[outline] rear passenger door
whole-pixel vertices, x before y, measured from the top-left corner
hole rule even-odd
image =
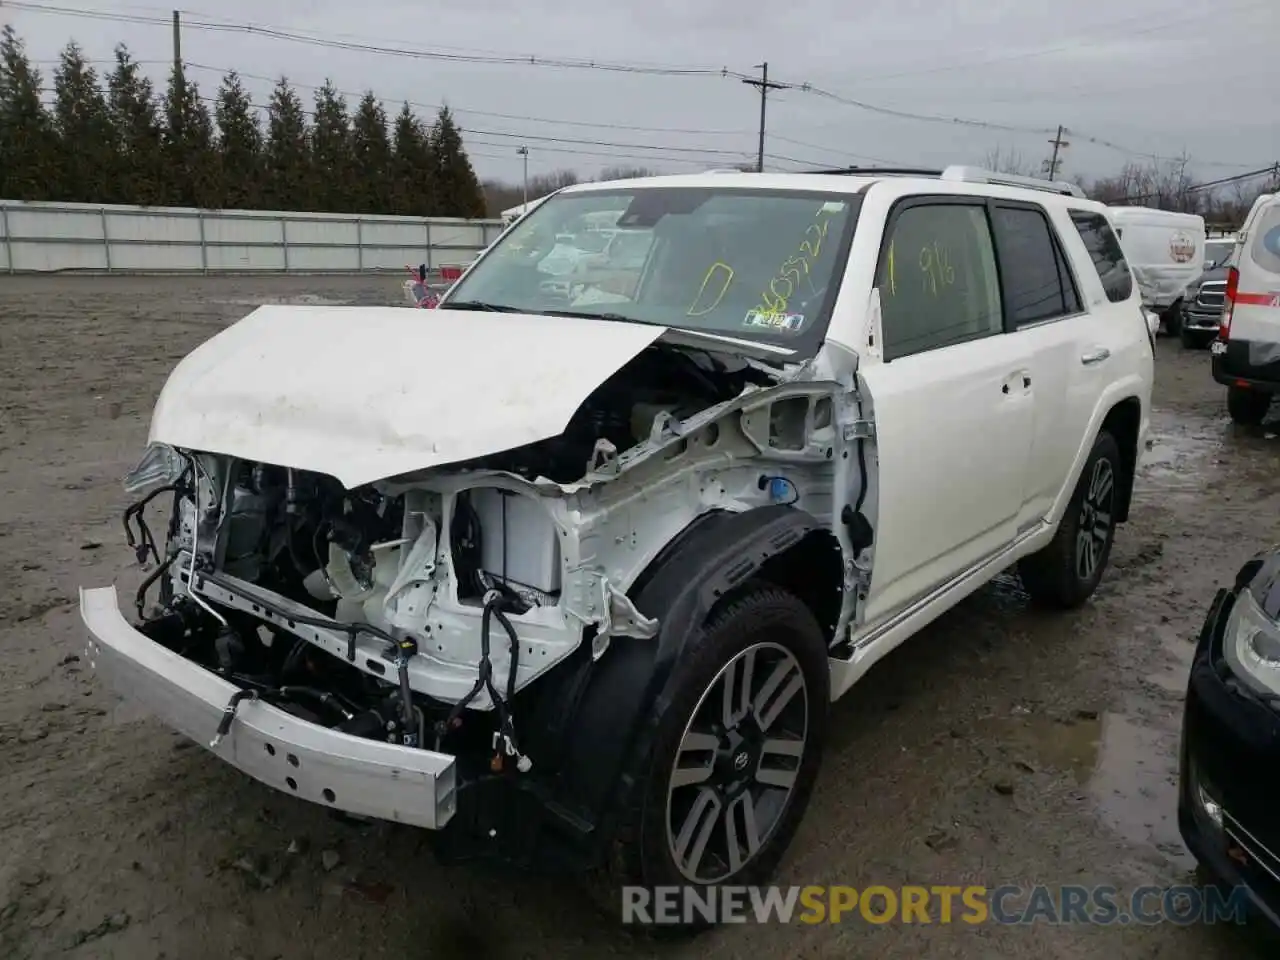
[[[1072,391],[1074,371],[1087,338],[1087,322],[1077,284],[1061,241],[1044,206],[1035,203],[998,201],[991,204],[993,228],[1000,267],[1006,322],[1011,337],[1021,341],[1028,353],[1028,388],[1032,398],[1033,422],[1026,482],[1016,526],[1017,534],[1035,527],[1051,510],[1066,476],[1070,472],[1078,446],[1072,439],[1087,424],[1089,411],[1079,409]]]
[[[881,300],[882,360],[859,364],[859,378],[874,410],[877,495],[875,559],[862,621],[869,627],[909,608],[952,579],[995,557],[1011,543],[1024,494],[1025,476],[1032,438],[1033,412],[1028,386],[1031,356],[1028,340],[1005,335],[999,278],[986,203],[982,198],[931,196],[902,199],[891,209],[882,242],[875,283]]]

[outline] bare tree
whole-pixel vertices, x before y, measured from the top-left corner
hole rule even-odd
[[[983,163],[984,168],[996,172],[1020,176],[1034,176],[1037,172],[1033,163],[1027,160],[1020,151],[1012,148],[1005,149],[1001,146],[997,146],[986,153]]]
[[[603,169],[596,178],[598,182],[650,177],[659,175],[661,171],[642,166],[611,166]]]

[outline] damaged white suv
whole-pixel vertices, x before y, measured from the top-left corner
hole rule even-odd
[[[127,620],[110,585],[81,592],[91,661],[118,688],[240,770],[277,789],[336,810],[438,830],[443,849],[606,869],[614,881],[643,885],[764,883],[791,840],[817,774],[829,709],[876,661],[956,602],[1014,564],[1033,600],[1066,608],[1085,602],[1102,577],[1117,524],[1125,519],[1148,418],[1154,357],[1137,293],[1103,207],[1062,186],[952,168],[836,174],[705,174],[575,186],[555,194],[489,248],[435,309],[264,306],[200,346],[174,369],[155,407],[148,451],[127,486],[145,495],[125,516],[139,559],[156,564]],[[551,273],[540,266],[561,235],[605,222],[616,250]],[[147,504],[171,504],[168,516],[147,526]]]

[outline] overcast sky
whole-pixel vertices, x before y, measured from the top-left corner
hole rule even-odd
[[[238,69],[258,102],[264,102],[272,79],[286,74],[309,104],[315,86],[330,78],[344,91],[374,90],[393,114],[405,99],[427,107],[447,102],[456,112],[479,175],[520,180],[519,145],[528,144],[530,173],[569,167],[588,175],[608,164],[641,164],[672,172],[724,166],[754,158],[760,105],[756,90],[729,76],[665,76],[540,66],[444,61],[329,48],[244,33],[201,29],[196,21],[254,24],[349,42],[485,56],[511,55],[748,72],[767,59],[771,79],[811,87],[889,110],[981,121],[1017,131],[887,116],[798,88],[774,93],[768,102],[767,168],[885,162],[913,165],[979,162],[996,147],[1038,163],[1051,151],[1046,130],[1067,126],[1064,174],[1105,174],[1142,154],[1189,155],[1200,180],[1227,176],[1280,160],[1280,0],[1173,0],[902,0],[818,0],[765,3],[760,0],[546,0],[416,3],[405,0],[206,0],[183,14],[182,54],[195,80],[212,97],[223,69]],[[173,49],[169,24],[112,21],[2,7],[0,20],[12,22],[51,83],[53,60],[73,37],[92,59],[109,59],[115,43],[125,42],[161,87]],[[35,4],[165,19],[170,8],[108,0],[30,0]]]

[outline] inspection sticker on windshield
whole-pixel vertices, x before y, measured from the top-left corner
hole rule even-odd
[[[805,318],[803,314],[755,310],[748,312],[744,320],[744,326],[749,328],[791,333],[798,332],[803,325]]]

